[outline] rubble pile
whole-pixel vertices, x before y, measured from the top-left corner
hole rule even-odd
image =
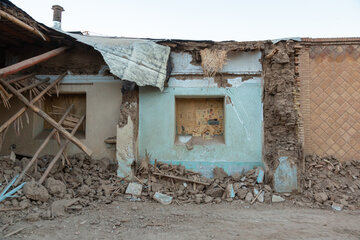
[[[265,180],[265,172],[260,166],[245,172],[237,173],[230,176],[221,168],[213,168],[213,179],[206,178],[200,174],[187,169],[181,165],[174,165],[158,162],[150,164],[149,157],[142,161],[137,168],[131,181],[116,175],[117,163],[107,158],[94,160],[83,154],[78,154],[68,157],[69,163],[58,161],[43,185],[37,183],[45,169],[52,156],[44,156],[38,159],[37,169],[30,169],[22,181],[27,183],[15,194],[19,197],[9,197],[2,201],[0,209],[27,210],[20,213],[31,222],[41,218],[47,219],[63,215],[67,212],[75,212],[96,202],[108,204],[120,198],[132,201],[146,201],[151,199],[165,205],[172,204],[194,203],[199,204],[229,202],[236,200],[250,204],[257,202],[266,203],[286,202],[308,207],[332,208],[336,210],[349,209],[360,209],[360,161],[341,162],[331,157],[323,158],[312,156],[305,158],[306,170],[303,176],[303,191],[299,194],[291,193],[275,194],[270,185]],[[16,159],[0,158],[0,181],[3,189],[6,184],[23,170],[29,161],[29,158]],[[4,213],[0,218],[0,223],[8,216]]]
[[[40,158],[39,157],[37,171],[30,169],[22,181],[26,183],[22,189],[17,192],[18,198],[6,198],[1,204],[5,208],[26,208],[32,206],[41,209],[48,209],[57,206],[63,200],[72,200],[73,204],[68,208],[75,209],[80,209],[94,201],[98,201],[106,203],[110,203],[117,193],[119,194],[125,192],[125,187],[120,183],[119,179],[116,175],[117,164],[108,158],[104,158],[99,160],[93,160],[89,158],[84,154],[76,154],[68,158],[71,164],[65,164],[61,161],[58,161],[43,185],[37,183],[53,156],[48,155]],[[0,161],[0,182],[4,185],[21,172],[29,161],[28,158],[17,159],[13,161],[9,158],[5,158]],[[49,215],[57,215],[50,211]],[[68,206],[68,201],[63,203]]]
[[[355,161],[355,160],[344,162],[340,162],[333,157],[328,157],[308,156],[305,160],[305,166],[306,168],[304,176],[304,190],[299,200],[307,205],[315,205],[315,207],[329,208],[331,207],[336,210],[347,209],[360,209],[360,161]]]
[[[141,198],[152,198],[160,202],[159,196],[166,195],[172,198],[172,201],[179,204],[192,202],[199,203],[219,203],[223,201],[232,201],[237,199],[252,203],[256,201],[263,202],[271,202],[272,196],[272,188],[268,185],[264,184],[264,172],[262,168],[253,169],[249,171],[228,176],[222,168],[214,168],[213,174],[214,178],[210,179],[204,177],[200,174],[186,169],[181,165],[174,165],[158,162],[154,164],[146,166],[142,163],[137,175],[138,182],[139,186],[143,185],[143,190],[141,194]],[[133,193],[129,190],[128,194]]]

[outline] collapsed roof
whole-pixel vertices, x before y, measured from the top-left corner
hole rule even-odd
[[[170,53],[170,47],[160,45],[151,40],[107,37],[87,36],[59,31],[55,30],[35,21],[27,13],[23,11],[8,0],[0,0],[0,42],[7,44],[19,45],[26,44],[42,44],[45,40],[46,42],[53,41],[65,45],[71,45],[76,42],[87,45],[92,47],[102,55],[112,74],[123,80],[134,82],[139,86],[152,86],[157,87],[162,91],[168,76],[168,68]]]

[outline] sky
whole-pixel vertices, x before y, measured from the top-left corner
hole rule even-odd
[[[67,31],[89,31],[90,33],[108,36],[172,39],[215,40],[215,41],[232,40],[241,41],[273,39],[293,37],[360,37],[360,0],[304,0],[298,1],[288,0],[159,0],[16,0],[11,1],[32,16],[35,20],[52,27],[52,13],[51,6],[57,4],[62,6],[65,10],[62,16],[62,30]]]

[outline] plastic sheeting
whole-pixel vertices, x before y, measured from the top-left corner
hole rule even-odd
[[[135,82],[139,86],[143,86],[148,85],[158,87],[162,92],[167,76],[167,66],[170,54],[170,47],[159,45],[154,42],[149,40],[108,37],[88,36],[66,33],[78,41],[93,47],[96,50],[100,52],[110,69],[111,73],[123,80]]]

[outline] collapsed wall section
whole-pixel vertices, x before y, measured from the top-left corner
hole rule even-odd
[[[264,113],[264,144],[263,148],[264,154],[264,161],[268,168],[269,172],[268,176],[273,177],[275,185],[279,174],[287,175],[287,178],[280,181],[282,185],[287,184],[289,189],[297,189],[296,174],[300,171],[292,171],[286,167],[283,168],[281,161],[285,159],[288,167],[300,167],[303,159],[302,154],[302,146],[299,140],[299,131],[301,122],[299,112],[299,87],[296,79],[297,77],[295,60],[297,52],[295,42],[290,41],[282,41],[275,44],[265,43],[263,63],[264,87],[263,103]],[[277,169],[283,170],[279,173]]]
[[[263,117],[263,130],[260,124],[258,128],[262,134],[262,155],[261,159],[268,171],[268,183],[278,177],[277,172],[282,159],[286,159],[286,163],[289,163],[290,172],[288,189],[297,189],[297,168],[302,165],[302,146],[299,140],[301,125],[299,110],[299,88],[297,80],[297,58],[298,50],[294,41],[288,41],[281,41],[275,44],[269,41],[265,42],[224,42],[220,43],[208,42],[174,41],[160,43],[172,47],[172,71],[169,82],[166,83],[164,94],[150,88],[140,88],[140,104],[143,97],[143,105],[140,109],[140,120],[137,116],[139,106],[134,107],[132,113],[125,111],[121,118],[119,127],[125,128],[131,119],[131,124],[139,122],[139,145],[144,144],[139,151],[140,158],[144,157],[142,151],[150,148],[141,140],[146,135],[143,124],[148,120],[141,120],[141,110],[148,114],[144,119],[151,117],[153,112],[160,106],[162,114],[174,108],[172,103],[174,96],[179,94],[183,96],[202,95],[196,89],[204,88],[207,95],[220,96],[233,91],[232,98],[226,98],[225,110],[233,112],[230,106],[235,104],[241,111],[240,105],[250,101],[242,98],[250,91],[246,87],[258,81],[263,85],[260,103],[261,113]],[[185,164],[182,155],[194,156],[189,167],[195,167],[194,161],[199,154],[192,154],[201,148],[205,148],[204,154],[211,153],[215,165],[221,161],[228,152],[222,152],[222,158],[212,146],[177,146],[170,140],[160,144],[152,157],[159,159],[155,154],[163,155],[171,161],[171,152],[175,153],[176,159],[172,163]],[[235,57],[230,63],[224,65],[222,69],[212,77],[206,78],[202,69],[201,49],[219,49],[227,51],[227,55]],[[231,72],[235,69],[240,69],[250,63],[250,55],[259,52],[260,72],[243,71],[239,72]],[[175,114],[170,113],[167,117],[158,118],[160,122],[168,121],[162,125],[171,130],[158,130],[160,135],[165,131],[172,137],[176,131]],[[131,145],[134,149],[127,147],[122,149],[130,153],[131,163],[136,160],[138,144]],[[243,139],[247,139],[245,132],[235,114],[233,119],[228,123],[245,134]],[[137,125],[125,131],[132,131],[133,141],[137,141]],[[124,107],[129,107],[131,103],[135,104],[135,99],[130,102],[123,101]],[[175,95],[171,98],[162,97],[159,101],[155,99],[171,94]],[[153,122],[146,127],[157,126],[158,122]],[[156,134],[151,136],[151,143],[155,142]],[[236,61],[236,56],[246,56]],[[127,168],[131,169],[129,163],[125,161]],[[169,150],[162,149],[169,144]],[[280,168],[288,175],[287,169]],[[244,89],[236,93],[240,86]],[[238,143],[236,152],[242,144]],[[248,109],[258,108],[254,105]],[[233,70],[228,66],[234,66]],[[150,100],[155,104],[149,104]],[[123,172],[120,176],[126,176]]]

